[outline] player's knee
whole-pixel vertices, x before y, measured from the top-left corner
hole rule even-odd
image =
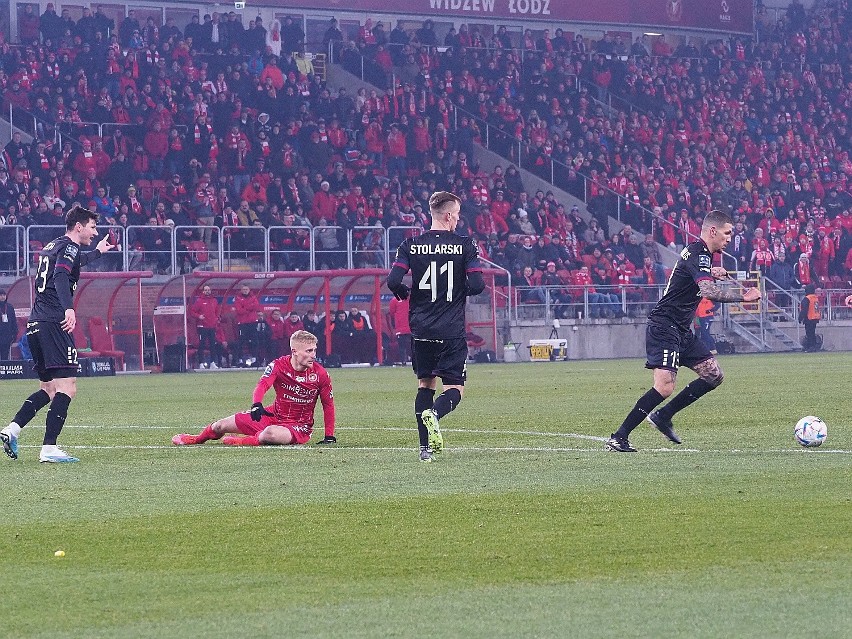
[[[724,379],[724,374],[722,370],[717,368],[716,370],[709,373],[702,378],[714,389],[721,385]]]
[[[657,388],[657,390],[664,399],[668,398],[673,394],[674,390],[674,385],[666,385],[661,388]]]
[[[279,426],[269,426],[258,434],[258,442],[263,445],[287,445],[293,442],[292,434],[289,429]]]
[[[445,393],[448,397],[452,403],[454,408],[460,404],[462,397],[463,387],[456,386],[445,391]]]
[[[663,382],[659,381],[655,381],[654,387],[657,391],[664,399],[667,398],[673,394],[675,387],[675,383],[672,381],[667,381]]]

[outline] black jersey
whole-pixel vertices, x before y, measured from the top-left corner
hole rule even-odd
[[[394,265],[412,273],[409,317],[412,334],[415,338],[430,339],[461,338],[465,336],[465,307],[467,291],[467,273],[482,270],[476,243],[470,238],[457,235],[450,231],[436,231],[432,230],[414,238],[406,239],[398,248]]]
[[[48,321],[63,322],[65,315],[65,311],[56,288],[56,270],[62,270],[68,273],[72,297],[80,277],[81,257],[80,246],[67,236],[63,236],[48,243],[40,252],[35,280],[35,299],[30,317],[31,321]]]
[[[649,319],[673,324],[683,332],[688,332],[701,298],[698,284],[701,280],[712,279],[711,270],[712,254],[703,240],[700,239],[687,245],[682,251],[672,271],[662,297],[649,315]]]

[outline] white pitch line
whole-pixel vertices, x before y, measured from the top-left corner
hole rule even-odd
[[[262,446],[258,447],[213,445],[209,446],[140,445],[63,445],[64,448],[86,450],[221,450],[242,449],[292,451],[310,451],[315,449],[310,446]],[[752,450],[734,449],[730,450],[679,448],[643,448],[638,452],[681,453],[752,454],[852,454],[852,450],[834,449],[774,449]],[[547,447],[470,447],[460,446],[446,449],[451,452],[582,452],[601,453],[608,452],[603,449],[593,448]],[[414,447],[347,447],[326,447],[322,451],[350,451],[411,452]],[[21,445],[21,449],[41,449],[39,445]]]
[[[565,437],[605,442],[609,439],[604,437],[573,433],[566,433],[531,431],[482,430],[474,429],[453,429],[443,428],[441,432],[448,433],[494,434],[497,435],[523,435],[532,436]],[[410,432],[414,428],[386,427],[346,427],[339,430],[369,430]]]
[[[545,432],[537,431],[507,431],[503,430],[451,429],[445,428],[441,430],[446,433],[459,433],[482,434],[560,437],[564,437],[604,442],[609,439],[605,437],[574,433]],[[68,425],[65,429],[124,430],[174,430],[173,426],[114,426],[76,425]],[[414,429],[413,424],[411,428],[395,427],[338,427],[337,431],[376,431],[399,432],[412,432]]]

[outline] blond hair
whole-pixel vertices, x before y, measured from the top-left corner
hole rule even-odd
[[[460,198],[454,194],[446,191],[436,191],[430,196],[429,203],[430,212],[433,217],[438,213],[442,213],[443,207],[449,203],[454,202],[461,204]]]
[[[298,330],[291,335],[290,340],[290,345],[291,349],[295,347],[296,344],[312,345],[318,343],[318,338],[307,330]]]

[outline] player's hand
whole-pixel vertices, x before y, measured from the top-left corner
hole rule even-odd
[[[756,287],[752,287],[745,290],[743,294],[743,301],[750,302],[760,300],[761,296],[760,290]]]
[[[711,267],[711,276],[716,279],[725,279],[729,277],[729,275],[726,269],[722,267]]]
[[[408,286],[402,283],[399,288],[395,292],[394,290],[394,295],[397,300],[402,301],[406,300],[409,296],[410,290]]]
[[[100,251],[101,254],[105,253],[114,248],[116,246],[109,243],[110,236],[108,232],[98,243],[95,248]]]
[[[249,412],[252,420],[256,422],[260,422],[263,416],[272,416],[275,414],[266,410],[261,402],[255,402],[252,406]]]
[[[325,436],[322,441],[318,441],[316,445],[321,445],[334,444],[338,443],[335,436]]]
[[[74,309],[69,309],[65,311],[65,319],[60,323],[63,330],[68,333],[72,333],[76,325],[76,315]]]

